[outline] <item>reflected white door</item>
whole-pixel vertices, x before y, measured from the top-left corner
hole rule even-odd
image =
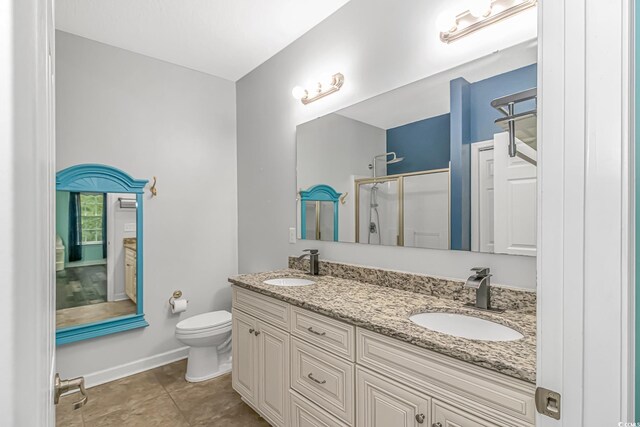
[[[493,140],[472,144],[472,188],[471,192],[472,204],[472,230],[471,245],[472,251],[476,251],[488,253],[493,253],[495,249],[494,246],[494,159]]]
[[[494,249],[496,253],[519,255],[536,256],[536,249],[537,223],[536,219],[537,205],[537,186],[536,167],[530,163],[518,157],[511,158],[508,154],[509,138],[507,132],[494,135],[494,243]]]

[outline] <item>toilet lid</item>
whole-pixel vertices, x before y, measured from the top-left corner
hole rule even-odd
[[[176,326],[177,329],[187,331],[209,329],[218,326],[228,325],[232,319],[231,313],[223,310],[219,311],[205,313],[188,318],[179,322]]]

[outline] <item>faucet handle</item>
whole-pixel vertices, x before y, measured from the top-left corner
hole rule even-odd
[[[470,269],[472,270],[470,271],[476,272],[476,275],[479,276],[490,276],[490,268],[486,267],[475,267]]]
[[[309,252],[309,253],[314,255],[319,254],[319,250],[315,249],[304,249],[303,252]]]

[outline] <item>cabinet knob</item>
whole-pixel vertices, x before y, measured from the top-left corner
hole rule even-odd
[[[421,424],[423,423],[425,419],[425,415],[421,413],[416,415],[415,418],[417,422],[417,423]]]
[[[258,336],[260,333],[260,331],[255,331],[254,334],[256,336]]]
[[[249,330],[249,334],[252,334],[256,331],[252,328],[250,329]]]
[[[442,427],[442,424],[439,422],[435,422],[437,423],[433,423],[432,426],[433,427]]]

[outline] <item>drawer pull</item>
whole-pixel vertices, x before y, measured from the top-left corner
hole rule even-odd
[[[437,423],[433,423],[432,426],[433,427],[442,427],[442,424],[439,422],[435,422]]]
[[[258,336],[260,333],[260,331],[255,331],[254,334],[256,336]]]
[[[255,330],[252,328],[250,329],[249,330],[249,334],[253,334]]]
[[[308,378],[319,384],[325,384],[326,382],[326,380],[323,380],[321,381],[313,377],[312,373],[309,373],[308,376]]]
[[[318,332],[314,330],[313,329],[312,327],[308,327],[307,330],[312,333],[321,336],[325,336],[326,334],[326,332]]]
[[[417,422],[417,423],[421,424],[423,423],[425,419],[425,415],[421,413],[416,415],[415,418]]]

